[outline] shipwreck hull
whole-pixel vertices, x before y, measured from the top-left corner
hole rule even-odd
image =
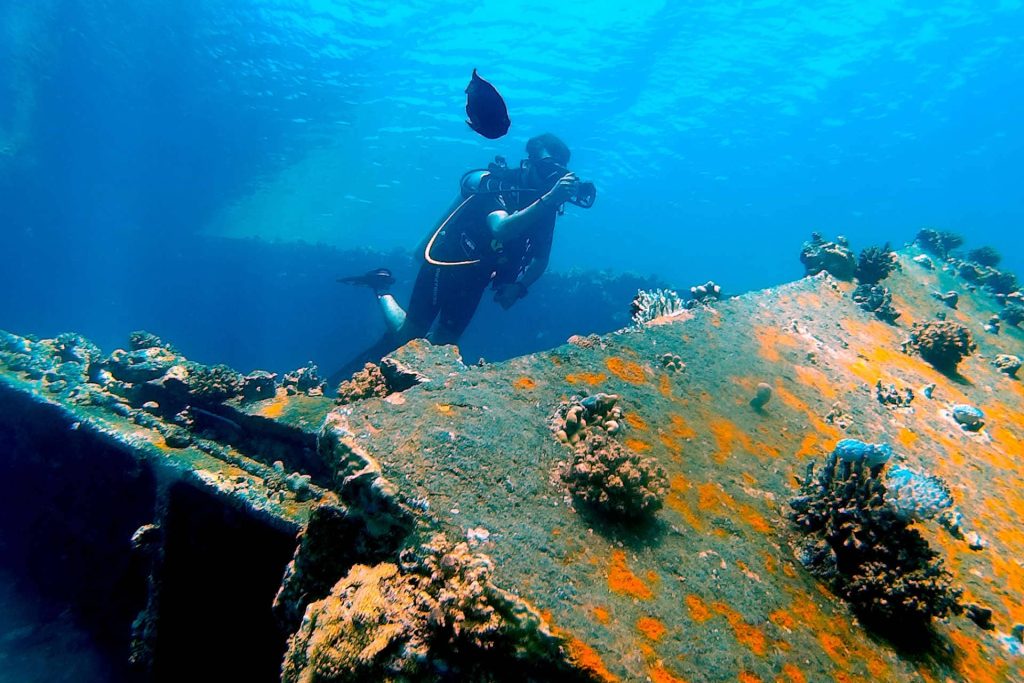
[[[258,512],[204,480],[203,473],[157,455],[150,444],[136,441],[126,426],[75,411],[43,398],[8,378],[1,378],[0,397],[4,418],[0,423],[0,516],[0,552],[8,574],[20,577],[45,601],[66,604],[83,627],[89,630],[119,680],[247,679],[277,680],[287,636],[269,609],[295,545],[299,521]],[[133,545],[133,535],[145,525],[153,525],[149,538]]]
[[[190,438],[169,446],[171,417],[131,399],[167,403],[163,380],[114,403],[73,401],[54,379],[9,368],[0,373],[0,465],[16,494],[6,498],[0,533],[17,570],[38,575],[39,589],[74,605],[121,655],[135,654],[134,676],[158,678],[186,677],[198,661],[224,663],[210,674],[225,680],[276,680],[288,638],[347,575],[408,577],[408,555],[438,532],[491,559],[487,576],[532,627],[530,645],[554,659],[534,672],[569,672],[580,680],[727,681],[999,681],[1024,679],[1017,625],[1024,624],[1024,541],[1019,520],[1024,508],[1024,389],[1000,357],[1024,353],[1024,338],[1015,324],[985,330],[1004,301],[958,278],[952,263],[928,270],[911,250],[899,253],[899,268],[883,281],[899,318],[885,321],[853,301],[854,285],[822,275],[761,292],[682,310],[609,336],[581,338],[547,352],[496,364],[464,365],[454,349],[414,342],[395,353],[388,374],[402,378],[400,388],[383,379],[347,404],[278,386],[275,395],[204,405]],[[923,519],[913,525],[945,562],[967,611],[930,621],[910,639],[879,632],[805,567],[804,539],[791,520],[790,505],[809,463],[821,463],[842,438],[891,445],[900,464],[943,480],[960,516],[952,531]],[[574,451],[566,437],[565,404],[614,393],[619,411],[607,433],[623,448],[654,461],[666,474],[661,509],[641,519],[620,519],[586,502],[564,475]],[[916,350],[925,322],[942,318],[969,330],[977,346],[950,369],[937,369]],[[963,405],[981,411],[985,423],[965,422]],[[932,292],[959,291],[955,308]],[[404,621],[387,636],[401,642]]]

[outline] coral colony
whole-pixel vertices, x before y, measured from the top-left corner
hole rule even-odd
[[[916,238],[916,242],[921,248],[929,253],[942,259],[946,259],[952,250],[961,246],[964,242],[963,237],[954,233],[943,231],[939,231],[928,228],[921,229]]]
[[[882,247],[874,246],[862,250],[859,256],[855,273],[855,278],[860,284],[875,285],[887,277],[896,268],[898,263],[895,259],[895,255],[889,245],[887,244]]]
[[[838,442],[817,474],[813,462],[808,465],[805,476],[799,480],[801,494],[790,501],[791,519],[808,538],[801,548],[801,561],[815,575],[827,583],[867,620],[880,624],[888,620],[887,627],[920,629],[933,618],[961,612],[961,589],[954,587],[938,553],[931,549],[918,531],[909,526],[916,519],[930,519],[952,505],[948,490],[941,481],[897,466],[883,476],[893,451],[887,444],[868,444],[846,438]]]
[[[820,233],[814,232],[811,236],[810,240],[804,243],[800,256],[801,262],[804,266],[806,275],[814,275],[825,272],[840,280],[849,281],[853,279],[857,268],[857,260],[850,248],[848,242],[845,237],[840,236],[833,242],[826,241]]]
[[[439,534],[421,547],[404,551],[397,564],[355,565],[324,599],[310,604],[300,628],[290,640],[281,678],[284,683],[354,683],[372,680],[519,680],[526,675],[569,675],[557,663],[559,656],[558,642],[542,624],[541,616],[530,606],[492,584],[493,562],[485,555],[472,552],[466,543],[453,544]]]
[[[557,440],[573,446],[573,458],[564,465],[561,477],[578,500],[612,516],[635,519],[651,515],[661,508],[668,487],[666,475],[655,459],[643,456],[622,445],[613,437],[621,431],[622,410],[616,405],[619,396],[601,393],[562,404],[551,423]]]
[[[23,525],[9,556],[30,559],[58,547],[62,560],[32,566],[87,605],[119,602],[127,657],[140,670],[164,674],[172,647],[183,662],[207,644],[194,629],[226,618],[216,599],[187,604],[187,619],[166,617],[202,583],[227,596],[245,585],[258,618],[237,619],[202,652],[234,672],[244,662],[232,655],[257,643],[272,654],[268,668],[245,679],[311,683],[358,681],[562,681],[797,680],[919,680],[923,669],[892,644],[907,635],[951,653],[927,664],[934,680],[1024,680],[1024,635],[1017,513],[1024,505],[1015,445],[1024,442],[1024,393],[1020,389],[1024,297],[992,248],[979,247],[961,256],[959,235],[925,228],[905,250],[871,245],[856,257],[845,239],[812,235],[800,254],[808,279],[729,299],[713,281],[693,286],[686,301],[672,290],[639,291],[631,306],[634,325],[621,333],[575,335],[558,348],[501,363],[466,366],[456,348],[414,341],[342,382],[333,397],[313,364],[279,375],[196,363],[153,334],[138,332],[110,355],[77,334],[39,339],[0,332],[0,451],[8,525]],[[210,536],[194,549],[175,535],[182,528]],[[832,592],[808,596],[805,569]],[[222,547],[223,577],[203,571]],[[122,598],[122,570],[140,590]],[[99,552],[99,570],[78,572]],[[76,569],[74,582],[58,571],[67,563]],[[962,549],[947,566],[941,550]]]
[[[959,363],[977,348],[970,331],[963,325],[952,321],[930,321],[914,323],[909,338],[902,344],[906,353],[915,353],[938,370],[946,372],[955,372]]]
[[[637,294],[632,301],[630,312],[633,323],[639,326],[665,316],[671,316],[682,312],[686,307],[684,302],[675,291],[667,289],[657,289],[652,291],[644,290],[638,290]]]

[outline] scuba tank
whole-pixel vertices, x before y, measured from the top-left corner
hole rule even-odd
[[[463,174],[460,183],[463,193],[469,193],[448,215],[433,233],[428,241],[424,250],[424,260],[434,266],[452,266],[473,265],[481,262],[483,258],[468,258],[455,260],[442,258],[435,255],[434,250],[438,239],[444,235],[446,229],[466,211],[472,209],[483,197],[500,195],[499,202],[514,211],[532,202],[537,198],[528,196],[525,205],[523,194],[530,192],[536,193],[536,190],[522,190],[517,187],[521,176],[519,169],[509,169],[503,157],[496,156],[486,169],[472,169]],[[465,253],[473,252],[482,248],[470,236],[464,233],[460,235],[460,243]],[[502,244],[492,240],[488,246],[498,262],[502,259]],[[471,176],[480,175],[475,186],[471,183]]]

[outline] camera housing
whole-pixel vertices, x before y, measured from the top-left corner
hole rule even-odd
[[[575,194],[568,201],[573,204],[582,208],[588,208],[592,207],[596,198],[596,187],[594,183],[590,181],[581,181],[577,182]]]

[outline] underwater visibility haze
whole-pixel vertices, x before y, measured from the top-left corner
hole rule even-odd
[[[0,681],[122,681],[145,669],[181,681],[190,656],[255,655],[212,665],[222,680],[274,680],[302,680],[317,638],[302,610],[337,586],[388,586],[415,607],[391,614],[410,666],[422,666],[434,625],[405,616],[441,613],[448,579],[463,586],[467,615],[484,599],[518,618],[539,679],[610,674],[664,682],[744,667],[791,677],[868,669],[876,680],[1009,680],[1024,669],[1019,470],[1024,394],[1017,379],[1024,308],[1014,274],[1024,270],[1024,1],[794,2],[783,0],[664,2],[217,0],[0,0],[0,436]],[[306,363],[328,376],[385,331],[372,291],[340,280],[387,267],[399,305],[409,300],[427,238],[458,197],[462,175],[503,158],[517,170],[528,140],[549,132],[571,148],[568,168],[597,189],[592,207],[567,204],[555,225],[548,271],[511,303],[487,291],[458,348],[410,344],[396,365],[367,368],[334,403]],[[944,639],[935,660],[885,648],[835,605],[841,597],[877,621],[905,619]],[[388,565],[427,521],[488,550],[495,562],[449,544],[420,545],[413,563]],[[901,251],[924,227],[963,235],[962,253],[987,245],[1001,254],[1000,266],[922,243]],[[855,251],[878,246],[857,290],[801,277],[824,269],[850,282],[856,262],[838,235]],[[825,545],[895,556],[847,562],[871,570],[844,584]],[[872,542],[830,537],[841,511],[871,507],[861,521]],[[664,288],[697,293],[670,324],[643,327],[663,313]],[[950,557],[950,572],[912,524],[941,523],[927,539]],[[886,601],[913,574],[909,613]],[[489,583],[495,567],[536,606]],[[565,628],[565,645],[551,646],[541,614]],[[311,607],[346,625],[344,610],[326,600]],[[811,602],[805,569],[831,586]],[[438,658],[437,677],[475,660]],[[846,278],[821,263],[844,250]],[[718,620],[698,638],[676,625]],[[509,622],[468,634],[485,644]],[[703,548],[721,561],[722,575],[705,569]],[[606,523],[608,511],[651,523]],[[634,323],[631,334],[596,337]],[[331,575],[354,565],[366,576]],[[618,475],[595,476],[610,461]]]
[[[969,246],[993,244],[1010,270],[1022,268],[1024,49],[1024,10],[1019,2],[718,3],[362,2],[224,0],[183,5],[149,1],[7,0],[0,5],[0,195],[5,256],[0,275],[0,327],[44,335],[74,328],[106,346],[117,346],[133,328],[151,329],[204,361],[279,370],[312,360],[326,367],[382,330],[370,296],[334,285],[334,277],[383,265],[401,271],[392,250],[410,254],[448,207],[463,171],[484,167],[498,154],[517,164],[527,138],[546,131],[562,137],[572,149],[571,168],[598,187],[598,201],[588,212],[569,206],[554,235],[550,272],[597,268],[655,277],[681,290],[713,277],[730,294],[777,284],[802,274],[794,255],[811,231],[846,235],[854,248],[908,241],[925,225],[965,234]],[[522,337],[524,322],[501,312],[486,298],[464,341],[467,358],[499,358],[565,341],[543,336],[544,320],[529,319],[540,337],[506,349],[495,336]],[[464,90],[474,67],[503,93],[513,124],[505,138],[487,141],[464,123]],[[373,252],[355,264],[325,247]],[[408,267],[398,291],[404,298],[414,270]]]

